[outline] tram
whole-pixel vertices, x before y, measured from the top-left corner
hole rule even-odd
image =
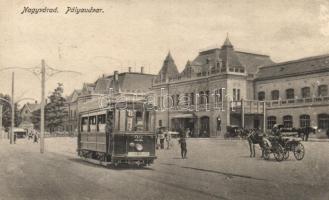
[[[144,166],[152,164],[156,158],[155,150],[156,148],[156,137],[154,129],[154,123],[155,117],[154,110],[150,109],[144,101],[134,101],[130,100],[130,101],[121,102],[121,106],[118,106],[118,102],[113,103],[105,108],[98,108],[94,109],[90,108],[80,112],[79,120],[78,145],[78,154],[81,158],[94,163],[109,166],[117,166],[120,164],[134,164],[138,166]]]

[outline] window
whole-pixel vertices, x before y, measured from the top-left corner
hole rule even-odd
[[[310,116],[308,115],[301,115],[300,118],[300,126],[301,128],[305,127],[309,127],[310,125]]]
[[[190,98],[188,93],[185,93],[184,102],[185,100],[185,105],[190,105]]]
[[[318,86],[318,96],[328,96],[328,86],[326,85],[322,85]]]
[[[105,124],[106,122],[106,115],[104,114],[102,115],[98,115],[97,117],[98,119],[97,120],[98,124]]]
[[[237,100],[236,99],[236,89],[234,87],[233,92],[233,101]]]
[[[286,116],[284,116],[283,119],[283,126],[286,128],[292,128],[293,126],[293,120],[292,116],[288,115]]]
[[[265,99],[265,92],[263,91],[261,92],[259,92],[258,95],[258,100],[260,101],[264,101]]]
[[[294,89],[290,88],[291,89],[287,89],[286,92],[286,98],[289,99],[294,99]]]
[[[206,99],[206,103],[205,101],[206,104],[209,103],[209,91],[206,91],[205,93]]]
[[[237,100],[240,100],[240,89],[237,89]]]
[[[160,120],[158,121],[159,127],[162,127],[162,120]]]
[[[218,103],[222,101],[222,89],[219,89],[215,90],[215,102]]]
[[[173,105],[171,106],[175,106],[175,95],[172,95],[171,98]]]
[[[194,100],[195,96],[194,98],[194,93],[191,93],[190,95],[191,101],[191,105],[194,105]]]
[[[158,105],[160,108],[161,106],[161,99],[160,95],[157,99]]]
[[[271,99],[274,100],[279,100],[279,90],[273,90],[271,93]]]
[[[204,104],[204,92],[202,90],[200,93],[200,104]]]
[[[329,129],[329,115],[327,114],[319,114],[318,117],[318,128],[321,129]]]
[[[272,129],[273,127],[276,123],[276,117],[274,116],[271,116],[267,117],[267,129]]]
[[[302,94],[302,98],[309,98],[311,96],[310,91],[310,87],[305,87],[301,89]]]

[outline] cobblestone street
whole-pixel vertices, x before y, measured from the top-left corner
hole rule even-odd
[[[46,152],[43,156],[39,152],[39,145],[23,139],[19,140],[16,145],[9,145],[7,141],[1,141],[0,152],[1,156],[0,163],[0,199],[300,199],[328,199],[329,173],[329,146],[327,142],[310,142],[304,143],[306,150],[305,158],[301,161],[296,161],[292,155],[287,161],[278,162],[273,159],[267,161],[260,159],[260,150],[256,148],[257,153],[256,158],[249,158],[248,146],[246,141],[240,140],[198,139],[188,139],[188,159],[181,159],[179,149],[178,142],[174,140],[174,147],[169,150],[159,150],[157,154],[158,158],[152,166],[142,169],[130,168],[110,169],[85,162],[79,159],[75,154],[76,144],[76,138],[52,138],[46,140]]]

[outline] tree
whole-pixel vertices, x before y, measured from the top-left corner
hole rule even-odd
[[[0,92],[0,97],[7,100],[8,101],[0,100],[0,104],[4,105],[3,106],[2,121],[3,127],[7,128],[11,127],[11,106],[8,102],[10,102],[11,102],[11,98],[10,96],[6,94],[1,94]],[[16,102],[15,107],[15,127],[19,126],[22,120],[21,121],[21,117],[19,113],[18,105]]]
[[[63,86],[63,84],[59,83],[58,84],[58,85],[53,92],[48,98],[49,98],[49,102],[45,107],[45,111],[46,115],[45,119],[47,123],[46,127],[48,128],[50,132],[52,132],[56,130],[63,129],[63,126],[66,114],[65,109],[65,98],[62,97],[64,91]]]

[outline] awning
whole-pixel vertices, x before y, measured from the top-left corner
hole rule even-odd
[[[173,116],[171,117],[173,118],[194,118],[193,114],[178,114]]]

